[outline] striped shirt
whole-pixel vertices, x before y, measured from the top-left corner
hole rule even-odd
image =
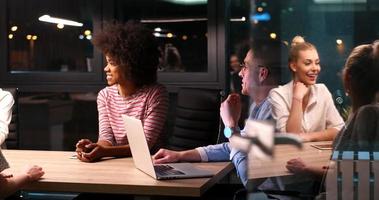
[[[124,97],[119,94],[117,87],[117,85],[110,86],[103,89],[98,93],[97,101],[99,116],[99,140],[105,140],[110,142],[116,146],[129,144],[121,115],[124,114],[134,117],[141,120],[143,125],[144,131],[150,150],[155,151],[162,145],[164,139],[163,130],[166,118],[168,107],[168,94],[164,86],[159,84],[154,84],[156,85],[144,86],[135,93],[128,97]]]

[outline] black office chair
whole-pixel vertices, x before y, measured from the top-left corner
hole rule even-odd
[[[5,144],[6,148],[11,149],[18,149],[19,147],[19,139],[18,120],[18,89],[16,88],[4,88],[2,89],[11,93],[14,99],[14,104],[12,108],[12,116],[11,121],[9,125],[9,132],[8,137],[5,141]]]
[[[185,150],[216,143],[220,132],[220,118],[219,113],[221,98],[220,89],[185,88],[181,88],[178,93],[174,125],[172,132],[168,139],[167,146],[168,149],[177,150]]]

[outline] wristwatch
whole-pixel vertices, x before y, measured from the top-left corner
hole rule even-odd
[[[233,134],[233,133],[238,132],[241,130],[237,127],[229,127],[225,126],[224,131],[224,135],[226,138],[230,138]]]

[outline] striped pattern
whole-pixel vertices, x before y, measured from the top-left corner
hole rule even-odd
[[[119,95],[117,85],[107,87],[100,91],[97,98],[97,102],[99,115],[99,140],[106,140],[110,142],[114,145],[124,145],[128,144],[126,133],[121,115],[124,114],[134,117],[141,120],[143,125],[148,145],[151,150],[156,150],[162,145],[164,137],[163,133],[162,133],[166,118],[168,107],[168,94],[164,86],[159,84],[155,84],[157,85],[145,86],[140,89],[134,94],[126,98]]]

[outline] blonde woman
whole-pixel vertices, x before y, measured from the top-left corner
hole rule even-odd
[[[289,54],[289,68],[292,73],[292,81],[284,85],[274,89],[270,92],[269,99],[272,105],[272,113],[273,117],[276,121],[276,128],[281,132],[287,132],[297,134],[302,138],[304,142],[319,141],[333,140],[339,130],[343,127],[344,123],[335,106],[331,95],[327,88],[324,84],[317,84],[317,78],[321,69],[319,56],[316,48],[313,44],[304,41],[302,37],[296,36],[292,42]]]

